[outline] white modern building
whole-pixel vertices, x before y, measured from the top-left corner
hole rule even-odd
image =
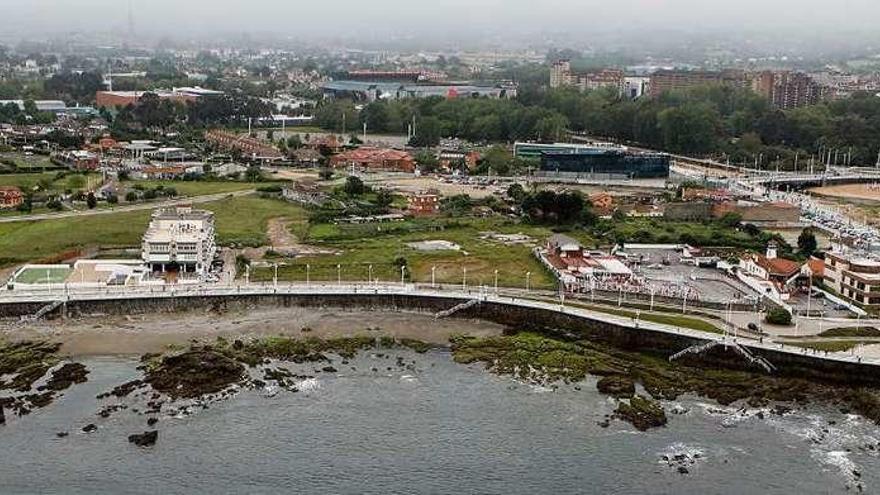
[[[209,272],[216,253],[214,216],[212,212],[201,210],[195,210],[188,206],[177,206],[158,210],[153,214],[148,228],[143,238],[142,251],[143,260],[153,273],[173,272],[184,278],[189,274],[203,276]]]

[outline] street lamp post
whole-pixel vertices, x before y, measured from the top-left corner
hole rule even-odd
[[[431,272],[432,274],[432,279],[431,277],[432,283],[432,288],[436,288],[436,280],[435,278],[436,266],[432,266]]]
[[[406,268],[405,266],[401,266],[401,285],[405,285],[405,272]]]
[[[307,268],[306,279],[307,286],[311,285],[310,284],[310,264],[307,264],[306,267]]]
[[[683,297],[682,312],[684,315],[686,312],[687,297],[689,292],[689,288],[687,287],[686,286]]]
[[[273,284],[275,288],[277,288],[278,282],[278,264],[274,262],[274,271]]]
[[[463,282],[462,284],[463,290],[466,290],[467,284],[467,268],[465,267],[463,267]]]
[[[526,275],[526,284],[525,286],[526,292],[529,292],[530,288],[530,280],[531,272],[527,272]]]
[[[337,279],[338,285],[341,285],[341,264],[337,264]]]
[[[497,296],[498,293],[498,269],[494,270],[494,291]]]
[[[369,264],[368,267],[368,283],[371,284],[373,283],[372,272],[372,264]]]

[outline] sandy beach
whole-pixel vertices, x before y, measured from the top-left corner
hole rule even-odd
[[[464,333],[477,336],[499,335],[503,330],[502,326],[484,321],[453,319],[435,320],[432,315],[407,312],[374,312],[359,310],[295,308],[265,308],[221,314],[203,311],[169,314],[87,317],[69,320],[44,321],[24,324],[14,320],[0,321],[0,338],[9,341],[32,340],[47,340],[63,343],[62,353],[69,356],[128,355],[166,351],[169,347],[185,345],[193,341],[210,341],[218,337],[233,338],[279,335],[302,337],[311,336],[325,338],[359,335],[390,336],[415,339],[434,344],[447,344],[451,335]]]

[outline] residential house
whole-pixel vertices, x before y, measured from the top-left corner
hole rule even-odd
[[[408,199],[408,210],[411,215],[416,216],[427,216],[435,214],[439,211],[440,203],[440,196],[438,191],[434,190],[430,190],[411,195]]]
[[[345,168],[352,167],[362,170],[381,170],[413,173],[416,167],[415,161],[411,155],[405,151],[383,148],[363,147],[356,149],[341,153],[330,158],[330,165],[335,168]]]
[[[11,209],[19,207],[24,201],[24,197],[22,192],[17,186],[0,186],[0,209]]]
[[[801,273],[802,264],[792,260],[778,257],[776,242],[769,242],[765,255],[752,253],[740,258],[739,266],[741,273],[753,278],[773,284],[785,300]]]

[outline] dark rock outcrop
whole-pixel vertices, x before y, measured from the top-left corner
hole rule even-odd
[[[629,402],[621,401],[614,413],[615,417],[631,423],[640,431],[645,431],[651,428],[663,426],[667,424],[667,418],[663,407],[657,402],[639,395],[635,395]]]
[[[635,393],[635,385],[632,379],[629,377],[621,375],[609,375],[598,379],[597,386],[598,391],[604,394],[610,395],[616,398],[631,398]]]
[[[154,430],[138,434],[133,434],[128,437],[128,441],[140,447],[144,447],[151,446],[155,444],[158,438],[158,431]]]
[[[196,398],[205,395],[219,392],[233,384],[241,382],[244,377],[244,365],[237,361],[217,352],[207,349],[195,349],[180,354],[164,357],[156,368],[147,371],[145,381],[151,385],[154,390],[164,393],[174,398]]]

